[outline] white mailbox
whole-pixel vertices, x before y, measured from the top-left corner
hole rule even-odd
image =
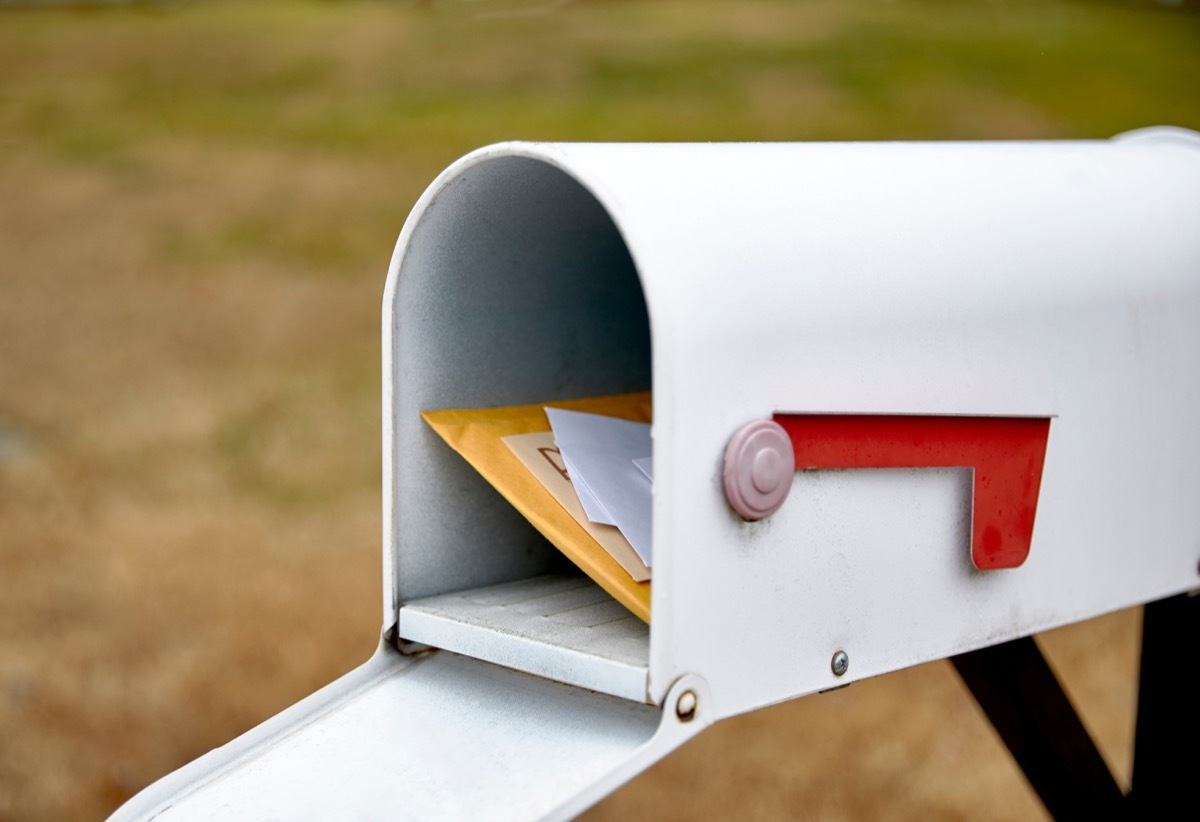
[[[235,807],[248,816],[328,818],[544,818],[575,814],[714,721],[748,710],[1185,591],[1200,584],[1200,138],[1179,129],[1149,129],[1105,141],[1055,142],[633,145],[508,143],[478,150],[449,167],[420,198],[401,234],[389,273],[384,306],[384,641],[372,661],[271,721],[150,787],[118,812],[117,818],[208,818]],[[653,582],[648,625],[581,575],[419,418],[426,409],[514,405],[649,389],[653,391]]]

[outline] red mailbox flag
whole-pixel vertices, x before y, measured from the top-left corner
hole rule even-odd
[[[974,471],[972,539],[972,561],[981,570],[1020,567],[1030,550],[1050,423],[1048,418],[869,415],[779,415],[773,417],[793,442],[796,470],[855,468],[940,467],[971,467]]]

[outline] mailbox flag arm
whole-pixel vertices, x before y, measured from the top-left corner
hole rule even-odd
[[[773,417],[792,440],[796,470],[866,468],[971,467],[974,475],[971,558],[975,566],[982,570],[1019,567],[1029,554],[1050,425],[1049,418],[877,415],[802,415],[780,414]]]

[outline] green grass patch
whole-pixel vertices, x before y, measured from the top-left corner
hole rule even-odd
[[[1200,17],[1140,4],[1010,3],[794,3],[740,2],[575,3],[549,13],[504,17],[468,16],[467,7],[349,2],[194,3],[160,15],[124,10],[84,14],[60,12],[8,14],[0,31],[0,67],[9,82],[0,99],[0,124],[18,140],[46,148],[69,160],[92,161],[151,141],[191,138],[284,149],[394,156],[438,146],[451,151],[506,138],[666,140],[1028,136],[1099,136],[1154,122],[1200,127],[1195,77],[1200,76]]]

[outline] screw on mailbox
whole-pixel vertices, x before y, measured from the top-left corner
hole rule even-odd
[[[843,650],[838,649],[833,656],[831,662],[831,667],[832,671],[836,676],[841,677],[847,673],[849,665],[849,658],[847,653]]]

